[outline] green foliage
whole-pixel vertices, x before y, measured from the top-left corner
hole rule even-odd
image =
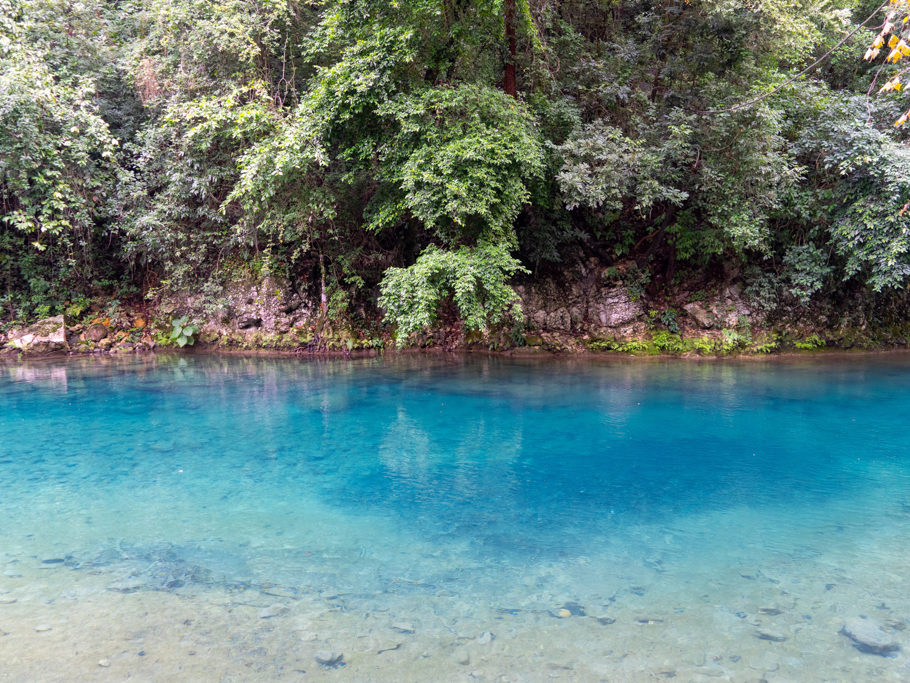
[[[398,345],[404,345],[411,333],[429,331],[437,321],[439,305],[447,299],[453,300],[468,330],[488,330],[490,326],[502,323],[508,318],[518,325],[524,321],[518,296],[507,283],[507,279],[516,272],[526,272],[502,245],[481,244],[476,247],[462,247],[454,251],[443,250],[431,245],[423,252],[414,265],[407,268],[391,268],[387,270],[381,284],[380,307],[385,311],[387,319],[396,324]]]
[[[89,309],[91,302],[85,297],[80,296],[76,298],[70,303],[66,307],[64,311],[65,316],[70,319],[78,319]]]
[[[660,323],[670,332],[675,334],[679,333],[678,312],[674,309],[671,308],[661,309],[659,316]]]
[[[734,0],[659,5],[639,2],[516,2],[518,97],[500,89],[507,59],[503,4],[465,0],[261,2],[0,0],[0,317],[21,318],[79,308],[79,300],[190,288],[203,294],[209,311],[223,309],[228,282],[276,275],[322,303],[329,318],[375,319],[378,300],[401,341],[457,314],[471,330],[521,317],[508,279],[525,268],[569,268],[588,259],[626,262],[604,276],[637,300],[689,279],[710,288],[712,279],[740,272],[753,302],[765,311],[832,298],[844,286],[892,297],[910,283],[910,158],[904,134],[890,126],[904,105],[886,98],[867,105],[865,73],[847,67],[859,44],[846,43],[831,64],[752,106],[733,110],[730,106],[779,85],[855,25],[852,3],[834,0],[822,10],[808,4]],[[653,324],[667,330],[658,350],[673,353],[679,328],[675,310],[656,308]],[[723,333],[715,351],[723,353],[751,344],[748,328]],[[897,72],[889,64],[881,76],[895,93]],[[910,28],[884,25],[882,39]]]
[[[720,338],[716,344],[716,348],[719,353],[726,354],[732,353],[735,351],[743,349],[751,344],[752,338],[751,333],[728,329],[722,329]]]
[[[617,128],[599,121],[577,129],[559,149],[564,161],[557,180],[570,210],[582,205],[602,210],[608,213],[621,211],[629,200],[634,200],[634,209],[640,213],[646,213],[656,205],[665,204],[680,206],[690,194],[677,186],[682,177],[680,167],[694,159],[694,151],[687,142],[692,130],[684,123],[669,126],[665,137],[660,145],[649,146],[643,141],[628,138]]]
[[[803,350],[816,350],[825,346],[826,346],[826,341],[817,334],[813,334],[809,336],[794,342],[794,346],[798,349]]]
[[[588,343],[588,349],[597,352],[611,352],[631,354],[641,354],[650,352],[651,348],[647,342],[638,340],[623,341],[609,340],[596,340]]]
[[[92,12],[82,5],[83,14],[73,17],[79,25],[63,45],[48,38],[48,27],[41,25],[40,19],[52,20],[55,2],[28,2],[12,5],[0,1],[0,199],[0,284],[10,293],[25,285],[15,298],[24,314],[58,311],[69,290],[90,286],[92,278],[103,270],[96,266],[102,241],[108,236],[109,199],[117,169],[118,144],[99,108],[99,73],[80,73],[81,32],[93,28]]]
[[[626,274],[623,279],[628,295],[632,301],[636,301],[640,299],[645,292],[645,289],[650,281],[651,275],[649,271],[645,270],[640,270],[637,266],[630,269]]]
[[[868,124],[864,98],[850,97],[827,105],[822,111],[811,111],[818,119],[816,125],[807,129],[799,143],[798,152],[816,157],[818,181],[835,187],[835,191],[818,193],[818,200],[831,216],[828,228],[833,249],[843,260],[842,278],[861,277],[876,291],[903,286],[910,275],[910,215],[905,214],[905,206],[910,200],[910,154],[904,145]],[[804,272],[817,272],[816,276],[809,275],[809,281],[794,285],[798,288],[813,287],[824,275],[824,258],[808,250],[799,260]]]
[[[691,340],[690,343],[693,351],[701,355],[710,355],[716,353],[716,340],[710,337],[698,337]]]
[[[0,175],[6,209],[2,221],[14,230],[31,238],[31,246],[41,252],[60,240],[91,232],[112,173],[117,140],[112,137],[93,102],[95,91],[92,81],[84,80],[71,85],[58,82],[41,55],[13,48],[0,57],[0,154]]]
[[[750,348],[750,352],[758,354],[768,354],[780,350],[781,342],[779,335],[775,334],[768,339],[754,344]]]
[[[185,315],[172,321],[172,329],[169,336],[170,341],[181,348],[187,345],[193,346],[195,342],[195,336],[198,330],[198,325],[189,322],[189,316]]]
[[[802,303],[806,303],[812,295],[821,289],[826,278],[830,275],[832,268],[826,264],[827,259],[825,253],[811,245],[791,246],[784,255],[784,263],[787,267],[790,283],[790,293]]]
[[[662,330],[652,333],[652,340],[655,346],[660,352],[674,354],[684,353],[687,349],[687,346],[678,333]]]
[[[374,229],[392,223],[406,211],[421,220],[426,229],[434,231],[440,239],[452,244],[483,239],[513,242],[513,222],[530,195],[526,185],[541,173],[543,166],[542,147],[529,112],[520,102],[490,87],[464,85],[457,88],[445,87],[433,88],[392,100],[381,107],[379,113],[394,120],[399,130],[380,151],[385,175],[397,189],[372,208],[375,217],[371,225]]]

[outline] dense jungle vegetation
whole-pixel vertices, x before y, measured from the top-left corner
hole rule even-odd
[[[905,4],[881,7],[858,0],[84,0],[0,0],[0,322],[58,313],[100,295],[124,301],[186,288],[205,293],[214,302],[232,277],[278,275],[321,302],[328,315],[380,317],[406,333],[429,325],[447,305],[472,329],[520,316],[511,283],[596,255],[604,264],[633,263],[642,284],[654,292],[737,274],[758,302],[802,304],[854,290],[887,297],[910,284],[910,156],[903,127],[894,125],[909,104],[900,95]],[[830,51],[824,60],[788,86],[783,83]],[[749,106],[736,106],[784,85]]]

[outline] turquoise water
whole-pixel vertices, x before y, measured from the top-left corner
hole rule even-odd
[[[89,674],[164,676],[189,656],[164,642],[169,609],[203,605],[211,611],[206,647],[200,626],[193,662],[217,653],[223,676],[278,678],[295,672],[365,681],[470,677],[515,680],[683,677],[838,679],[910,677],[903,650],[886,657],[864,653],[839,631],[845,619],[864,616],[902,647],[910,614],[905,578],[910,557],[909,358],[899,356],[805,362],[577,362],[429,356],[386,360],[310,361],[202,356],[0,365],[0,634],[0,645],[20,653],[10,675],[65,674],[43,649],[41,634],[56,635],[55,648],[78,642],[87,624],[104,623],[114,644],[69,661]],[[131,613],[141,599],[160,601],[162,613],[145,612],[156,658],[138,655]],[[343,661],[326,667],[313,659],[319,650],[343,651]],[[37,611],[52,630],[34,631]]]

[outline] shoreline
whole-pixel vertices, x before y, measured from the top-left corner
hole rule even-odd
[[[441,346],[379,350],[325,351],[297,351],[267,348],[235,348],[216,345],[201,345],[193,348],[162,348],[127,351],[96,350],[88,351],[17,352],[6,348],[0,350],[0,364],[11,364],[39,360],[98,358],[103,359],[158,356],[228,356],[258,358],[290,358],[324,360],[357,360],[369,358],[430,356],[435,357],[469,356],[548,361],[552,360],[615,361],[664,361],[668,360],[717,362],[722,361],[775,362],[817,359],[821,360],[910,355],[910,348],[900,346],[876,348],[850,349],[833,348],[806,350],[789,350],[769,353],[743,352],[725,354],[673,353],[636,353],[617,351],[594,351],[587,349],[568,351],[556,351],[537,348],[519,347],[503,350],[468,348],[447,349]]]

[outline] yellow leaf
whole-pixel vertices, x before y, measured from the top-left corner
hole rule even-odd
[[[888,42],[888,47],[893,48],[897,45],[898,41],[897,36],[892,35]],[[873,43],[874,47],[880,47],[881,45],[880,41],[882,40],[880,35],[876,41],[877,44]]]

